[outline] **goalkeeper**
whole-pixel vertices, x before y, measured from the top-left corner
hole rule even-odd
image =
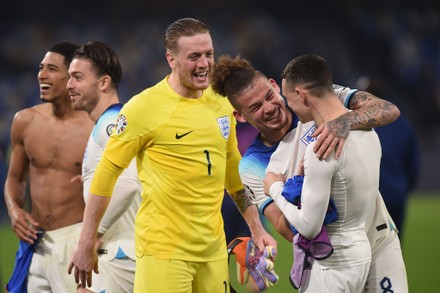
[[[75,280],[82,288],[92,285],[91,273],[96,264],[97,257],[93,258],[95,240],[99,223],[110,201],[116,179],[136,156],[139,179],[142,183],[142,199],[135,223],[136,271],[134,285],[134,292],[188,293],[193,292],[229,292],[229,280],[228,259],[221,207],[225,187],[235,201],[251,231],[256,244],[262,249],[267,245],[276,246],[276,242],[264,229],[260,221],[258,212],[245,195],[238,171],[238,165],[241,157],[237,147],[236,126],[232,107],[225,98],[214,93],[210,86],[211,69],[214,62],[214,49],[208,27],[201,21],[190,18],[182,18],[170,24],[164,34],[167,61],[171,72],[159,82],[131,98],[120,111],[115,128],[107,144],[93,177],[84,214],[83,226],[77,247],[68,268],[74,274]]]

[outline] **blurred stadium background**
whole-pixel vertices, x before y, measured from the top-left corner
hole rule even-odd
[[[281,71],[289,60],[302,53],[315,53],[325,57],[333,70],[335,83],[360,89],[372,83],[381,85],[380,97],[393,101],[409,119],[416,133],[420,148],[420,175],[410,201],[404,248],[406,257],[421,251],[433,253],[436,249],[428,250],[421,246],[430,243],[414,236],[427,238],[430,230],[440,223],[440,184],[438,168],[440,159],[440,2],[427,0],[411,1],[351,1],[347,0],[325,1],[268,1],[254,0],[230,1],[220,0],[213,3],[198,0],[184,1],[141,1],[131,0],[83,1],[66,2],[50,0],[34,1],[5,1],[0,12],[0,224],[0,281],[4,282],[9,277],[16,247],[16,240],[10,229],[10,225],[3,199],[3,186],[7,169],[10,123],[17,110],[39,103],[39,91],[36,77],[39,63],[49,47],[57,41],[68,40],[79,43],[95,40],[106,42],[116,50],[124,67],[120,95],[124,101],[145,88],[161,80],[169,71],[164,57],[163,32],[168,24],[181,17],[194,17],[205,21],[211,30],[217,57],[224,53],[242,56],[252,61],[258,69],[279,81]],[[410,264],[408,270],[411,279],[417,279],[413,292],[438,292],[426,278],[428,274],[439,275],[437,264],[440,259],[438,251],[433,255],[421,255],[422,260],[431,261],[430,265],[419,260]],[[428,290],[418,290],[423,282]],[[433,238],[431,243],[439,243]]]

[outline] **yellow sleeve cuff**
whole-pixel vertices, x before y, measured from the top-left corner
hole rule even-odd
[[[95,171],[93,179],[91,185],[90,189],[90,193],[100,196],[112,196],[113,190],[117,180],[119,176],[122,172],[124,168],[118,166],[113,163],[104,156],[103,156]]]

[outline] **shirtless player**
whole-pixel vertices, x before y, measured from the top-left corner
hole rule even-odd
[[[69,79],[68,70],[73,54],[78,46],[67,41],[56,44],[48,51],[39,65],[38,78],[41,99],[44,103],[19,111],[13,119],[11,130],[11,139],[12,149],[9,168],[4,191],[6,203],[14,232],[21,241],[20,247],[35,246],[27,277],[27,291],[38,292],[76,292],[76,285],[66,268],[75,247],[80,231],[84,208],[82,184],[70,180],[81,173],[81,165],[86,144],[93,125],[86,112],[73,110],[66,86]],[[31,206],[30,212],[25,210],[26,187],[29,183]],[[37,231],[44,231],[42,238],[37,242]],[[22,265],[17,258],[15,271]],[[26,276],[19,276],[25,287]],[[10,280],[8,286],[14,286]]]

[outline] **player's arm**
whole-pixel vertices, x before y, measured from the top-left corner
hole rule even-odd
[[[107,208],[105,213],[102,218],[98,230],[98,234],[103,234],[108,231],[113,224],[125,213],[130,206],[136,195],[140,195],[140,188],[141,190],[140,182],[135,178],[125,178],[122,174],[119,178],[115,186],[111,200]]]
[[[68,267],[68,274],[72,273],[72,268],[74,274],[76,283],[81,285],[81,287],[91,286],[92,282],[92,271],[97,272],[97,255],[95,249],[96,238],[99,224],[106,210],[111,198],[115,184],[117,179],[124,169],[114,164],[109,160],[104,155],[96,169],[92,182],[84,214],[83,224],[77,246]]]
[[[246,190],[242,189],[238,191],[230,194],[246,222],[251,232],[253,241],[257,245],[260,250],[263,250],[265,246],[271,246],[277,249],[277,243],[275,239],[270,235],[266,231],[263,226],[260,219],[259,213],[256,206],[252,204],[252,203],[246,195],[245,191]]]
[[[303,236],[310,240],[316,237],[321,230],[324,219],[328,206],[331,180],[334,167],[335,161],[329,162],[320,161],[308,148],[306,156],[310,159],[305,160],[306,171],[301,197],[301,201],[302,205],[301,209],[286,200],[281,194],[284,188],[284,175],[268,172],[264,180],[264,188],[266,193],[271,196],[286,218]]]
[[[281,211],[274,202],[271,202],[266,208],[264,213],[265,217],[269,219],[269,220],[273,225],[279,234],[280,233],[287,241],[292,242],[293,240],[294,234],[292,230],[290,228],[289,224],[287,220]]]
[[[354,117],[347,118],[350,128],[353,129],[372,128],[386,125],[395,121],[400,115],[400,111],[397,106],[390,102],[382,99],[370,93],[363,91],[357,91],[350,100],[348,106],[349,109],[354,110],[355,114],[350,114]]]
[[[97,255],[95,249],[96,240],[99,223],[106,210],[107,207],[110,201],[110,197],[104,196],[100,196],[90,193],[89,195],[88,201],[84,212],[83,225],[78,243],[70,262],[68,269],[68,273],[71,274],[73,269],[75,280],[77,284],[81,284],[81,288],[86,288],[86,282],[88,286],[92,286],[91,272],[94,271],[98,274],[97,259]]]
[[[234,201],[237,207],[242,215],[248,226],[252,235],[252,239],[259,249],[263,250],[265,246],[271,246],[277,249],[277,244],[274,238],[266,232],[261,222],[259,212],[246,195],[239,173],[239,164],[241,160],[241,155],[238,148],[238,143],[236,133],[236,121],[233,112],[232,106],[228,103],[231,111],[230,114],[231,123],[230,128],[230,133],[227,146],[226,163],[225,187],[228,193]]]
[[[272,224],[275,228],[287,241],[292,242],[294,234],[290,228],[288,223],[284,216],[270,197],[264,194],[262,178],[253,173],[253,171],[248,168],[244,168],[240,170],[240,175],[243,182],[245,186],[246,196],[251,202],[251,203],[257,207],[258,211],[264,215]]]
[[[319,136],[316,144],[314,150],[318,158],[327,159],[336,149],[335,158],[338,159],[342,151],[345,141],[349,134],[350,130],[356,129],[371,128],[386,125],[395,121],[400,115],[400,111],[397,106],[390,102],[379,98],[372,94],[364,91],[358,91],[349,99],[348,108],[355,111],[347,112],[339,117],[320,126],[313,136]]]
[[[276,229],[287,241],[292,242],[294,234],[293,234],[287,221],[272,199],[264,193],[263,180],[265,176],[265,166],[261,162],[259,156],[249,155],[249,154],[241,159],[239,167],[239,174],[245,188],[247,198],[257,207],[258,211],[268,219]],[[284,158],[283,162],[288,161]]]
[[[98,237],[102,235],[109,230],[112,225],[125,213],[130,206],[135,196],[139,194],[141,188],[139,180],[138,182],[136,161],[134,159],[127,168],[121,174],[116,182],[111,200],[100,222],[98,229]],[[98,139],[95,141],[100,147],[93,152],[102,157],[102,153],[109,141],[109,135],[107,132],[108,127],[116,120],[112,117],[104,117],[108,120],[103,120],[102,123],[97,125],[98,129],[97,134]]]
[[[14,117],[11,128],[11,151],[8,171],[4,189],[4,196],[6,205],[11,221],[12,227],[14,232],[20,239],[30,243],[33,243],[37,238],[37,232],[35,228],[38,224],[29,213],[24,210],[25,203],[26,187],[29,163],[24,147],[23,134],[28,124],[32,118],[32,114],[29,109],[17,113]]]

